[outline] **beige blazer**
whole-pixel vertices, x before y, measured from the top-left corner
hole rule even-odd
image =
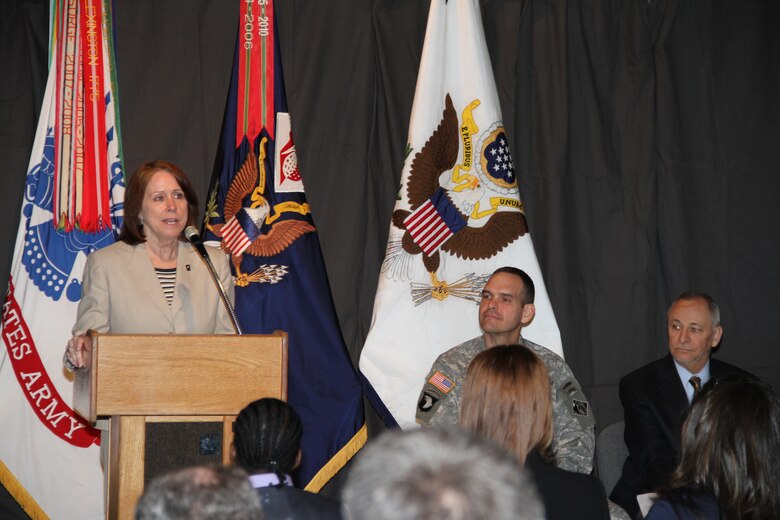
[[[172,305],[168,305],[150,259],[143,243],[134,246],[119,242],[93,252],[88,256],[83,275],[82,294],[78,309],[77,320],[72,329],[74,335],[79,335],[90,329],[105,333],[165,333],[186,334],[235,333],[228,314],[221,301],[219,292],[209,273],[205,262],[189,243],[179,241],[175,289]],[[230,299],[234,302],[234,289],[227,257],[219,248],[207,246],[209,256]]]

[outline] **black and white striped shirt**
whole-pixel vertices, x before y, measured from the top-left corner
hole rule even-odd
[[[155,268],[156,273],[168,305],[171,306],[174,295],[176,276],[176,267],[172,268]]]

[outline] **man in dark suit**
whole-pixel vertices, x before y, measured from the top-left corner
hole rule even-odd
[[[622,378],[619,384],[619,394],[624,409],[625,427],[624,437],[629,453],[620,479],[612,492],[610,499],[625,509],[633,519],[639,511],[636,495],[653,491],[665,482],[677,464],[680,448],[681,428],[691,400],[698,389],[710,380],[726,376],[753,376],[737,367],[710,357],[713,350],[719,344],[723,331],[720,321],[719,307],[710,296],[702,293],[684,292],[673,302],[667,314],[667,324],[669,355],[638,369]]]
[[[285,402],[271,398],[263,398],[250,403],[239,413],[234,424],[233,461],[249,473],[249,480],[259,496],[264,520],[299,520],[304,519],[341,520],[341,506],[338,501],[293,487],[293,483],[290,474],[300,462],[301,457],[300,442],[302,431],[301,421],[295,411]]]

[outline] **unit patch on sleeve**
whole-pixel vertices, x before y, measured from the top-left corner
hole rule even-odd
[[[434,371],[426,380],[425,384],[420,394],[417,406],[416,418],[419,423],[424,424],[428,424],[430,419],[436,414],[438,409],[454,394],[449,394],[456,386],[454,381],[439,371]]]
[[[576,415],[584,416],[588,416],[589,414],[588,406],[588,402],[576,399],[572,399],[572,403],[573,413]]]
[[[418,404],[418,410],[421,412],[427,412],[431,410],[436,404],[439,401],[440,397],[428,391],[424,391]]]

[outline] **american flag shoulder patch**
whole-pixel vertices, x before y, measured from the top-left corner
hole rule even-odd
[[[453,381],[446,377],[445,375],[438,371],[436,371],[428,380],[428,382],[446,394],[453,389],[455,385]]]

